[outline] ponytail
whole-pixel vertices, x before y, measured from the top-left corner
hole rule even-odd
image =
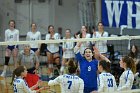
[[[21,73],[24,72],[25,68],[24,66],[20,66],[16,68],[13,72],[13,74],[11,84],[12,86],[15,76],[17,77],[21,76]]]
[[[110,70],[111,64],[110,63],[105,61],[106,60],[101,60],[99,63],[99,67],[101,65],[104,71],[105,70],[107,72],[112,72]]]
[[[15,72],[16,68],[13,72],[12,76],[12,80],[10,84],[12,85],[15,77]]]
[[[136,72],[136,66],[135,62],[133,58],[128,56],[124,56],[126,57],[122,57],[124,58],[122,59],[124,63],[125,62],[128,69],[129,67],[132,71],[134,75]]]
[[[76,63],[71,59],[68,61],[68,70],[70,74],[72,74],[76,73],[77,67]]]
[[[131,69],[134,74],[136,73],[136,65],[134,59],[131,57],[130,61],[131,59]]]

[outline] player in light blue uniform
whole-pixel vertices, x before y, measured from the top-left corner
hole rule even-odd
[[[131,90],[134,80],[134,75],[136,71],[136,66],[135,62],[132,57],[126,56],[124,57],[120,60],[120,67],[124,69],[124,71],[120,77],[119,80],[119,85],[117,90],[120,91]]]
[[[98,68],[99,72],[101,72],[101,74],[99,74],[97,81],[98,81],[98,91],[99,93],[102,92],[113,93],[116,89],[117,91],[117,87],[116,83],[115,78],[110,72],[110,63],[105,61],[106,60],[103,60],[99,62]]]
[[[37,90],[33,90],[39,86],[40,82],[39,82],[35,85],[33,87],[29,88],[26,82],[23,78],[26,77],[27,73],[26,67],[24,66],[20,66],[16,68],[13,72],[13,76],[12,80],[14,93],[38,93],[42,90],[46,89],[48,87],[43,87]],[[16,75],[16,79],[15,77]]]
[[[76,63],[72,61],[74,60],[69,60],[68,63],[68,68],[69,74],[65,74],[57,77],[56,79],[52,80],[51,79],[48,83],[49,86],[57,85],[58,83],[61,87],[61,93],[83,93],[84,85],[84,84],[83,80],[76,75],[75,75],[77,68],[76,64],[74,64]]]

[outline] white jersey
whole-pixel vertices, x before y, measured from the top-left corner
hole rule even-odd
[[[103,40],[101,41],[97,41],[95,42],[95,46],[99,49],[100,53],[106,53],[107,51],[107,47],[106,43],[107,45],[107,40]],[[104,30],[103,34],[102,34],[98,32],[96,32],[96,36],[94,35],[91,37],[94,38],[107,37],[108,37],[108,32],[105,32]]]
[[[62,47],[67,50],[65,51],[63,51],[63,58],[74,58],[75,56],[75,54],[73,50],[74,48],[74,42],[64,42]],[[70,39],[74,39],[72,36]],[[65,37],[64,38],[65,40]]]
[[[35,90],[31,90],[28,86],[26,82],[21,78],[16,78],[14,81],[13,85],[14,91],[14,93],[36,93],[36,91]]]
[[[51,53],[55,53],[59,51],[59,43],[49,43],[47,44],[47,48]],[[53,37],[54,39],[55,40],[56,40],[60,39],[60,35],[57,33],[55,33]],[[50,40],[50,34],[46,34],[46,40]]]
[[[134,79],[134,75],[132,71],[130,70],[125,70],[120,77],[119,81],[119,85],[117,90],[119,91],[126,90],[131,90],[133,83]]]
[[[41,40],[41,33],[38,31],[34,32],[28,32],[27,35],[26,39],[27,37],[27,41],[32,41]],[[30,46],[32,48],[39,48],[39,44],[37,43],[31,43]]]
[[[19,30],[15,29],[13,30],[7,29],[5,32],[5,41],[19,41]]]
[[[61,88],[61,93],[83,93],[84,85],[84,83],[82,79],[75,75],[71,75],[65,74],[60,76],[59,76],[53,80],[50,80],[48,83],[49,86],[53,86],[54,85],[59,84]]]
[[[113,91],[117,90],[117,87],[115,79],[113,75],[109,73],[103,72],[100,74],[99,75],[97,79],[98,83],[98,91],[99,93],[102,92],[113,93]]]
[[[80,49],[80,53],[83,54],[85,49],[90,47],[90,41],[85,41],[87,42],[82,42]],[[90,38],[92,36],[88,33],[87,33],[85,38]],[[79,37],[79,36],[78,35],[78,37]]]

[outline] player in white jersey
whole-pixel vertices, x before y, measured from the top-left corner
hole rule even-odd
[[[41,40],[41,35],[40,31],[37,31],[37,25],[34,23],[32,23],[31,26],[31,31],[27,33],[27,38],[26,36],[27,41],[32,41]],[[33,50],[39,57],[39,54],[40,44],[39,44],[35,42],[36,43],[32,43],[30,44],[31,50]]]
[[[105,61],[106,60],[103,60],[99,62],[98,67],[99,72],[101,72],[101,75],[100,73],[97,79],[98,83],[98,91],[99,93],[102,92],[113,93],[116,89],[117,91],[117,87],[116,83],[115,78],[110,72],[109,74],[110,70],[110,63]]]
[[[64,71],[67,66],[66,63],[69,59],[74,59],[75,55],[73,50],[74,48],[74,42],[64,42],[62,48],[63,46],[63,55],[61,69],[60,70],[61,74],[67,73]],[[66,29],[65,33],[65,37],[62,39],[74,39],[74,37],[71,37],[71,30],[70,29]]]
[[[120,77],[119,81],[119,85],[117,90],[120,91],[127,90],[131,90],[132,88],[133,83],[134,79],[134,75],[136,71],[136,66],[135,62],[132,57],[127,56],[123,57],[120,61],[120,67],[124,69],[125,70]]]
[[[102,22],[99,22],[98,25],[98,32],[94,32],[92,36],[94,38],[107,37],[108,37],[108,32],[104,31]],[[94,42],[96,47],[99,49],[100,53],[105,54],[106,54],[107,50],[107,46],[106,43],[107,45],[107,40],[101,40],[103,41],[98,41]]]
[[[90,38],[92,36],[88,33],[88,29],[86,25],[85,27],[84,24],[81,28],[81,32],[80,33],[77,37],[78,38]],[[80,53],[83,54],[84,54],[84,50],[87,48],[90,48],[90,42],[88,41],[84,42],[82,42],[82,44],[80,48]]]
[[[37,90],[33,90],[38,87],[41,83],[40,81],[35,85],[33,87],[29,88],[26,82],[23,78],[26,77],[27,73],[26,67],[24,66],[20,66],[18,67],[13,71],[13,75],[11,84],[13,84],[13,87],[14,93],[38,93],[42,90],[47,89],[47,87],[43,87]],[[16,75],[16,79],[15,77]]]
[[[60,66],[60,62],[59,51],[59,43],[50,43],[48,44],[47,45],[47,50],[46,48],[47,52],[46,50],[48,65],[48,69],[49,67],[48,72],[49,70],[48,74],[50,74],[50,79],[53,75],[52,71],[53,73],[53,63],[54,63],[58,66],[56,67]],[[55,33],[54,28],[54,26],[53,25],[49,25],[48,28],[48,34],[46,34],[46,40],[56,40],[60,39],[60,35],[57,33]]]
[[[76,75],[75,75],[77,67],[76,63],[72,60],[69,60],[68,64],[68,68],[69,74],[66,74],[59,76],[53,80],[50,80],[48,83],[49,86],[51,86],[59,84],[61,88],[61,93],[83,93],[84,85],[84,83],[82,79]]]
[[[15,65],[15,69],[17,66],[17,61],[18,49],[18,45],[15,45],[9,44],[6,49],[5,58],[5,63],[3,71],[1,75],[1,76],[5,77],[6,73],[6,70],[10,59],[11,53],[13,57],[13,61]],[[14,20],[10,20],[9,23],[9,29],[5,30],[5,42],[9,41],[13,42],[11,41],[19,41],[19,30],[15,29],[15,21]]]

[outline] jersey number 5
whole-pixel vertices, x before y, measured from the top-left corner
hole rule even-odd
[[[68,87],[68,89],[70,89],[72,84],[72,81],[68,81],[67,83],[69,84]]]
[[[111,78],[112,79],[108,79],[108,87],[113,87],[113,79]]]

